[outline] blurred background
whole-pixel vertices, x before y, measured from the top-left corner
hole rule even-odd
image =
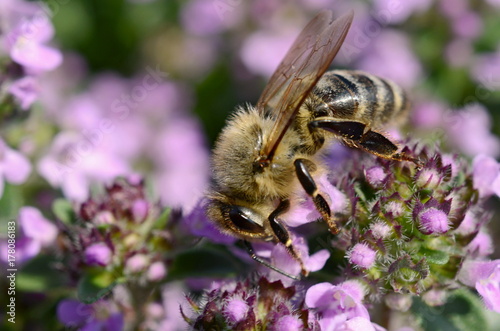
[[[193,0],[187,1],[165,0],[48,0],[40,3],[12,0],[2,0],[0,7],[0,36],[4,44],[1,54],[0,133],[4,143],[29,159],[32,166],[23,186],[7,180],[0,203],[2,221],[15,218],[21,206],[34,205],[50,217],[53,199],[63,196],[73,201],[84,201],[97,184],[108,183],[116,176],[140,174],[149,180],[151,189],[164,205],[191,210],[202,195],[209,180],[209,159],[210,151],[227,117],[236,106],[256,102],[268,79],[301,29],[320,9],[331,9],[337,17],[353,9],[355,16],[353,25],[332,67],[364,70],[391,79],[408,90],[412,97],[414,106],[408,125],[402,132],[430,144],[437,144],[446,151],[463,154],[470,158],[483,153],[499,160],[500,148],[500,0],[378,0],[372,1],[308,0]],[[18,41],[11,39],[16,20],[39,12],[39,19],[30,21],[40,50],[36,59],[19,61]]]

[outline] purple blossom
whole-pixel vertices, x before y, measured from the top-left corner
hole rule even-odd
[[[157,282],[165,278],[166,274],[167,274],[167,270],[164,263],[159,261],[152,263],[149,267],[147,272],[147,276],[148,280]]]
[[[314,203],[311,198],[302,188],[298,188],[294,196],[291,197],[291,209],[280,217],[287,226],[296,227],[308,223],[313,222],[321,218],[321,216],[314,205]],[[317,184],[320,191],[329,204],[333,214],[334,213],[342,213],[347,206],[347,200],[344,194],[328,180],[328,176],[325,174],[317,178]]]
[[[351,263],[362,268],[368,269],[368,268],[372,267],[375,262],[376,256],[376,251],[370,248],[367,244],[363,243],[357,243],[347,254],[348,258]]]
[[[379,76],[390,79],[406,88],[414,86],[422,74],[422,70],[421,65],[418,59],[410,50],[410,42],[405,35],[393,30],[383,30],[373,41],[360,60],[358,68]]]
[[[112,252],[108,245],[104,243],[96,243],[91,245],[86,248],[84,253],[85,259],[86,264],[90,266],[104,266],[108,265],[111,261],[112,257]]]
[[[185,216],[181,224],[181,226],[185,227],[188,232],[196,236],[205,237],[216,243],[229,244],[235,243],[236,239],[223,233],[216,227],[214,223],[209,220],[206,215],[205,209],[206,199],[200,199],[196,206]]]
[[[475,59],[471,68],[471,74],[473,79],[484,86],[487,89],[493,91],[500,89],[500,83],[498,79],[500,76],[500,46],[496,51],[496,52],[477,55]]]
[[[183,8],[181,12],[181,18],[182,24],[187,31],[193,34],[201,36],[208,36],[217,34],[222,32],[226,29],[235,26],[242,20],[243,17],[242,4],[232,5],[223,2],[217,3],[210,0],[190,0]]]
[[[387,23],[399,23],[403,22],[408,19],[408,17],[415,13],[420,13],[426,11],[432,4],[433,0],[422,0],[424,1],[413,0],[402,2],[395,1],[389,0],[375,0],[375,7],[376,11],[380,14],[386,14],[383,16],[387,21]]]
[[[84,201],[88,196],[91,182],[110,183],[115,177],[130,173],[129,166],[125,160],[108,150],[102,144],[94,145],[84,136],[67,132],[63,132],[56,136],[48,154],[41,158],[38,164],[38,171],[53,187],[61,187],[65,196],[70,199],[78,201]]]
[[[464,262],[458,276],[458,279],[467,286],[475,287],[476,289],[482,297],[487,308],[500,313],[500,260],[486,261],[475,261],[469,260]]]
[[[16,240],[16,261],[23,263],[38,255],[43,247],[51,247],[54,243],[58,234],[58,230],[55,225],[44,217],[38,209],[28,206],[20,208],[18,218],[19,234]],[[7,239],[0,239],[0,245],[3,252],[7,252],[8,244]],[[8,258],[7,254],[1,254],[0,258],[2,261],[7,262]]]
[[[419,127],[430,129],[434,129],[441,126],[446,106],[442,103],[435,100],[426,101],[417,103],[412,110],[411,115],[412,123]]]
[[[473,180],[474,188],[478,190],[480,197],[488,197],[494,194],[500,197],[500,165],[493,157],[485,155],[477,155],[473,161]]]
[[[453,144],[457,146],[461,151],[470,156],[475,156],[479,154],[484,154],[494,156],[500,155],[500,139],[491,133],[491,117],[485,107],[479,104],[472,104],[461,110],[453,112],[447,119],[447,122],[443,123]]]
[[[39,93],[38,89],[39,89],[37,81],[34,77],[30,76],[26,76],[22,78],[13,82],[9,88],[9,92],[17,99],[20,105],[23,110],[27,110],[37,98]]]
[[[66,326],[74,328],[76,327],[80,330],[89,331],[96,330],[119,331],[123,330],[124,324],[124,318],[122,314],[117,312],[117,307],[109,301],[100,301],[91,305],[84,304],[72,299],[66,299],[58,303],[57,310],[57,316],[60,322]]]
[[[198,123],[191,118],[184,118],[172,119],[169,124],[160,135],[156,142],[155,151],[162,151],[157,153],[154,157],[158,170],[156,176],[156,188],[160,194],[162,202],[166,205],[173,207],[182,207],[185,212],[190,212],[195,206],[204,193],[209,179],[209,152],[205,144],[205,141]]]
[[[257,255],[265,257],[267,256],[271,257],[271,264],[281,270],[293,275],[299,275],[301,271],[300,265],[290,254],[283,245],[271,245],[271,250],[262,250],[263,247],[269,247],[269,245],[261,245],[255,244],[254,248],[257,253]],[[325,249],[321,250],[309,256],[308,246],[303,237],[293,236],[292,238],[294,247],[298,252],[302,260],[307,271],[312,272],[321,270],[330,256],[329,250]],[[271,281],[280,280],[285,286],[293,284],[293,280],[285,276],[270,269],[266,268],[269,273],[268,279]]]
[[[136,254],[128,259],[125,264],[125,272],[130,273],[138,273],[143,271],[148,267],[150,262],[148,256],[144,254]]]
[[[45,45],[54,35],[54,31],[51,22],[39,6],[31,15],[22,17],[5,36],[6,45],[12,59],[19,64],[25,67],[26,71],[30,73],[37,74],[41,72],[52,70],[62,63],[62,55],[60,51]]]
[[[439,234],[446,233],[449,229],[449,223],[447,214],[443,211],[432,207],[420,213],[419,218],[419,229],[422,233],[427,234]]]
[[[265,31],[261,31],[253,34],[245,40],[240,52],[240,56],[243,62],[248,69],[255,74],[261,75],[265,77],[270,77],[277,67],[283,58],[286,52],[292,44],[297,35],[297,31],[289,31],[285,34],[280,35],[270,33]]]
[[[459,37],[464,38],[468,38],[472,39],[478,37],[482,32],[483,28],[482,21],[478,14],[471,11],[468,11],[461,14],[457,17],[453,18],[452,23],[452,27],[455,34]]]
[[[371,168],[365,170],[365,176],[368,183],[374,187],[378,188],[383,187],[387,175],[382,167],[378,166],[373,166],[375,167],[369,167]]]
[[[8,147],[4,141],[0,137],[0,198],[3,194],[4,186],[4,178],[8,183],[19,185],[26,181],[31,171],[31,165],[29,161],[25,156],[18,152]]]
[[[467,246],[466,249],[468,253],[472,256],[477,257],[486,257],[494,252],[494,248],[493,241],[491,237],[488,233],[483,230],[481,230]]]
[[[350,280],[338,285],[333,285],[329,283],[322,283],[311,286],[306,292],[305,301],[306,305],[310,308],[314,308],[320,315],[320,325],[322,330],[341,330],[346,327],[345,323],[357,317],[363,318],[369,320],[370,317],[366,308],[362,303],[365,293],[364,287],[358,282],[354,280]]]
[[[248,304],[242,298],[234,297],[229,299],[227,303],[224,308],[223,313],[230,323],[237,323],[246,317],[248,312],[249,308]]]
[[[370,228],[371,232],[375,239],[384,239],[389,236],[392,232],[392,228],[388,225],[386,223],[380,222],[375,222],[370,225]]]

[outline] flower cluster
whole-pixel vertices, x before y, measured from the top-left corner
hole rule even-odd
[[[347,279],[359,279],[369,290],[370,299],[379,299],[386,293],[396,293],[422,295],[425,300],[432,297],[426,293],[456,288],[458,284],[456,279],[464,259],[483,259],[492,252],[492,241],[485,227],[491,215],[484,211],[484,200],[478,192],[476,178],[471,168],[460,158],[435,151],[427,147],[413,146],[404,150],[422,160],[421,168],[410,162],[394,162],[359,154],[352,155],[344,169],[351,169],[347,175],[338,174],[336,178],[339,188],[348,195],[350,210],[340,235],[332,240],[332,246],[345,252],[349,262],[344,273]],[[427,304],[434,305],[436,301],[428,300]]]
[[[145,193],[143,181],[138,178],[130,178],[126,180],[120,180],[107,187],[104,195],[99,198],[90,198],[78,207],[77,220],[74,224],[68,224],[65,230],[71,240],[65,241],[65,248],[70,254],[68,264],[71,268],[70,273],[77,275],[81,274],[82,269],[96,272],[109,274],[111,282],[126,277],[139,284],[145,284],[162,280],[167,275],[167,267],[164,253],[172,247],[173,243],[166,227],[167,214],[162,215],[159,205],[148,200]]]
[[[182,312],[190,326],[197,330],[256,330],[264,327],[268,330],[320,330],[318,322],[313,314],[303,307],[303,302],[294,297],[297,295],[295,287],[284,287],[280,281],[270,282],[266,278],[262,278],[256,283],[248,279],[241,282],[232,282],[221,284],[206,293],[202,299],[197,302],[188,298],[193,312],[191,317],[188,312]]]
[[[45,72],[52,70],[62,64],[62,53],[58,50],[45,44],[53,38],[54,30],[48,14],[51,12],[45,7],[35,3],[18,0],[8,0],[0,6],[0,17],[10,18],[2,21],[2,33],[0,37],[0,43],[5,46],[5,50],[10,59],[1,70],[7,73],[6,78],[2,77],[0,84],[6,84],[8,93],[13,96],[24,111],[39,97],[39,76]]]

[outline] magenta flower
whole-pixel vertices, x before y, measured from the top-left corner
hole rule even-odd
[[[406,88],[414,86],[419,79],[422,73],[422,68],[418,58],[409,50],[411,49],[410,42],[407,37],[399,32],[391,30],[384,30],[375,38],[360,60],[358,68],[379,76],[392,80]],[[403,8],[405,5],[401,5]]]
[[[181,18],[184,28],[192,34],[203,36],[208,36],[217,34],[222,32],[226,29],[234,26],[240,22],[243,17],[242,4],[237,4],[231,5],[228,3],[217,3],[210,0],[190,0],[184,7],[181,12]]]
[[[24,183],[28,177],[31,171],[31,165],[29,161],[25,156],[18,152],[8,147],[4,141],[0,137],[0,198],[3,194],[4,186],[4,179],[8,182],[12,184],[18,185]]]
[[[150,261],[148,256],[144,254],[136,254],[128,259],[125,263],[125,272],[128,273],[138,273],[144,271],[150,265]]]
[[[9,88],[9,92],[16,98],[20,105],[23,110],[27,110],[38,97],[38,85],[37,81],[34,77],[30,76],[26,76],[13,82]]]
[[[287,226],[295,227],[321,219],[321,216],[316,209],[312,200],[305,192],[302,188],[298,188],[291,200],[291,209],[280,217]],[[347,197],[338,188],[331,184],[326,175],[321,175],[317,180],[317,184],[320,191],[329,204],[332,213],[342,213],[347,206]]]
[[[305,302],[308,307],[316,310],[320,317],[319,322],[322,330],[341,330],[345,329],[350,330],[347,323],[352,320],[358,317],[369,321],[370,319],[367,309],[362,303],[365,293],[364,287],[358,282],[354,280],[350,280],[337,285],[333,285],[329,283],[322,283],[314,285],[307,290],[305,298]],[[360,320],[356,320],[350,323],[355,323]]]
[[[482,297],[487,308],[500,313],[500,260],[486,261],[469,261],[464,262],[458,276],[459,280],[466,285],[477,288],[476,289]]]
[[[43,45],[53,37],[54,31],[52,24],[40,7],[30,16],[26,16],[19,20],[12,30],[7,33],[5,37],[7,41],[6,45],[12,59],[13,60],[24,67],[28,73],[36,74],[47,71],[52,70],[61,64],[62,60],[62,55],[60,51],[51,47]]]
[[[94,330],[119,331],[123,330],[124,324],[124,319],[122,314],[117,312],[118,310],[114,304],[108,301],[99,301],[91,305],[84,304],[76,300],[70,299],[59,301],[57,308],[57,316],[60,322],[66,326],[69,327],[87,331]]]
[[[16,239],[16,261],[23,263],[38,255],[43,248],[52,246],[54,243],[58,234],[58,229],[54,224],[43,216],[39,210],[33,207],[26,206],[21,208],[19,211],[18,220],[18,227],[19,235]],[[3,238],[0,242],[3,252],[7,252],[7,240]],[[0,259],[6,262],[8,257],[7,254],[1,254]]]
[[[300,264],[294,259],[290,255],[283,245],[271,245],[271,250],[262,250],[262,247],[269,247],[269,245],[263,245],[255,244],[254,248],[258,255],[263,257],[270,256],[271,260],[271,264],[281,270],[293,275],[299,275],[301,271]],[[309,250],[304,238],[303,237],[293,236],[293,245],[300,255],[307,271],[312,272],[321,270],[330,256],[329,250],[325,249],[321,250],[309,256]],[[261,268],[269,273],[268,279],[271,281],[280,280],[285,286],[293,284],[293,280],[266,267]]]
[[[385,24],[392,23],[399,23],[403,22],[408,19],[408,17],[415,13],[420,13],[426,11],[432,4],[433,0],[422,0],[424,1],[413,0],[402,2],[395,2],[391,0],[375,0],[375,6],[376,12],[386,14],[383,16]]]
[[[270,77],[281,61],[287,50],[293,42],[297,34],[296,31],[289,31],[284,35],[272,34],[268,32],[262,31],[251,35],[245,40],[240,52],[240,56],[242,61],[249,70],[255,74],[261,75],[265,77]]]
[[[485,155],[479,155],[474,158],[473,163],[473,180],[474,188],[478,190],[480,197],[488,197],[494,194],[500,197],[500,165],[493,157]]]
[[[166,205],[173,207],[182,207],[185,212],[189,213],[196,205],[204,193],[209,179],[209,151],[206,146],[204,137],[197,122],[191,118],[185,117],[180,118],[171,119],[169,124],[165,126],[164,131],[157,137],[154,148],[151,150],[156,154],[152,156],[157,167],[155,184],[157,190],[160,194],[162,202]]]
[[[497,48],[496,52],[483,54],[476,56],[475,60],[472,66],[471,71],[472,78],[477,82],[483,84],[486,89],[493,91],[500,89],[498,79],[500,76],[500,48]]]
[[[483,154],[490,155],[495,157],[500,155],[500,139],[491,133],[491,117],[485,107],[479,104],[472,104],[461,110],[452,113],[443,124],[446,129],[453,144],[459,148],[464,153],[470,156],[475,156],[479,154]]]
[[[167,270],[164,263],[163,263],[159,261],[152,263],[149,267],[147,272],[147,276],[148,280],[153,281],[159,281],[163,279],[166,275],[167,274]]]
[[[95,145],[87,137],[73,133],[63,132],[56,136],[48,154],[40,159],[38,166],[38,171],[53,187],[61,187],[65,196],[70,199],[78,201],[83,201],[88,197],[90,185],[94,182],[105,183],[110,183],[116,177],[130,173],[129,166],[125,160],[109,150],[102,144]]]
[[[104,266],[108,265],[111,261],[113,253],[107,244],[103,243],[96,243],[87,247],[84,252],[86,264],[92,266]]]

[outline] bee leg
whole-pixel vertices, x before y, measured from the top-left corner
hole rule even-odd
[[[285,276],[294,280],[300,280],[300,277],[295,276],[288,273],[278,268],[277,268],[260,257],[254,252],[253,248],[249,242],[245,240],[243,242],[246,248],[248,253],[252,259],[261,264],[272,270],[277,272]]]
[[[285,212],[289,209],[290,205],[289,200],[282,200],[276,209],[272,212],[268,218],[272,229],[278,241],[284,245],[288,252],[295,260],[299,262],[301,269],[302,275],[307,276],[309,272],[307,271],[299,253],[295,249],[292,243],[292,240],[289,233],[287,229],[277,218],[280,214]]]
[[[320,193],[314,180],[310,173],[311,170],[314,170],[315,166],[313,162],[309,160],[299,158],[294,161],[297,176],[302,186],[308,195],[311,196],[316,208],[321,215],[324,220],[327,224],[329,229],[332,234],[337,234],[339,230],[336,223],[331,215],[331,211],[329,206],[327,202],[324,198]]]
[[[383,158],[399,161],[410,161],[414,163],[419,167],[423,166],[422,165],[421,161],[408,155],[403,152],[397,154],[398,146],[392,142],[386,137],[380,133],[374,131],[368,130],[362,137],[359,143],[360,147],[366,151]]]
[[[408,155],[403,152],[397,154],[398,146],[380,133],[371,130],[363,123],[355,121],[341,121],[330,119],[321,119],[309,123],[310,128],[321,128],[333,133],[343,139],[348,146],[362,149],[370,153],[383,158],[400,161],[410,161],[416,164],[418,167],[422,166],[421,161]]]

